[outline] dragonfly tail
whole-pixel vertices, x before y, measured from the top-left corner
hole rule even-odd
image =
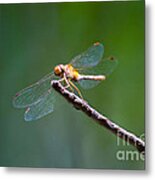
[[[90,80],[101,81],[106,79],[106,76],[102,75],[80,75],[78,79],[79,80]]]

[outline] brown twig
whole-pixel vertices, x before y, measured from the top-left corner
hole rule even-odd
[[[52,85],[54,89],[62,95],[68,102],[72,103],[75,108],[82,111],[98,123],[106,128],[111,132],[113,133],[118,137],[133,145],[140,153],[144,153],[145,151],[145,144],[142,140],[132,133],[129,132],[123,128],[114,123],[106,117],[101,114],[98,112],[93,108],[85,101],[73,93],[72,93],[63,87],[60,82],[55,80],[56,81],[52,81]]]

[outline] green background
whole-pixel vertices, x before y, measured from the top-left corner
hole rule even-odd
[[[57,101],[55,111],[40,120],[31,122],[25,122],[23,117],[24,109],[20,110],[12,108],[12,98],[15,93],[38,80],[43,76],[53,70],[54,66],[60,63],[67,63],[76,55],[90,47],[94,42],[99,41],[104,44],[105,50],[105,56],[113,55],[117,58],[119,62],[118,66],[108,79],[95,88],[88,90],[82,90],[84,98],[94,107],[118,124],[139,136],[143,134],[145,126],[144,121],[144,1],[139,1],[135,2],[101,2],[69,3],[24,4],[10,4],[0,5],[0,80],[1,84],[0,93],[0,166],[7,166],[48,167],[75,168],[94,168],[117,169],[144,169],[144,161],[139,158],[130,159],[118,160],[117,156],[120,151],[125,154],[130,151],[136,151],[131,145],[124,145],[122,140],[118,146],[116,137],[84,114],[76,110],[61,97],[57,94]]]

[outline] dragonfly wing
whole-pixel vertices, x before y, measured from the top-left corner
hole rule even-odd
[[[115,59],[111,57],[109,58],[103,59],[97,66],[90,68],[84,69],[86,70],[81,71],[81,73],[83,73],[91,75],[103,75],[107,76],[111,74],[116,67],[118,63],[117,59]],[[89,89],[94,87],[98,85],[101,81],[87,80],[81,80],[78,82],[83,89]]]
[[[80,86],[84,89],[90,89],[98,85],[101,81],[87,80],[81,80],[78,82]]]
[[[102,44],[98,43],[96,43],[88,49],[86,51],[79,55],[74,58],[73,59],[70,64],[72,64],[74,68],[86,68],[96,66],[98,64],[102,57],[104,52],[104,48]]]
[[[16,94],[13,100],[13,106],[17,108],[23,108],[36,104],[41,100],[45,93],[47,93],[48,89],[52,88],[50,83],[53,78],[54,74],[52,73],[51,73],[49,74],[44,77],[39,81],[32,85],[22,90]]]
[[[82,74],[86,74],[95,75],[102,75],[109,76],[114,70],[117,66],[118,62],[117,59],[116,59],[113,57],[108,57],[110,58],[106,58],[101,61],[97,66],[81,70],[82,71],[78,71]]]
[[[53,93],[52,88],[49,92],[48,90],[48,93],[43,97],[42,98],[38,103],[31,106],[27,108],[26,113],[25,111],[24,117],[25,121],[30,121],[39,119],[44,116],[52,112],[53,112],[55,100],[54,91]]]
[[[113,72],[116,67],[117,67],[118,63],[117,59],[114,58],[114,57],[110,57],[106,59],[105,59],[99,63],[98,67],[95,68],[97,69],[93,69],[99,74],[100,73],[101,74],[102,73],[104,75],[108,76]]]

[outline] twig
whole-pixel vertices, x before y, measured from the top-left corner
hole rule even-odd
[[[145,145],[144,141],[143,141],[135,135],[122,128],[114,123],[106,117],[101,114],[98,112],[93,108],[85,101],[73,93],[72,93],[63,87],[59,81],[54,80],[52,83],[53,88],[63,96],[68,102],[72,103],[75,108],[82,111],[98,123],[106,128],[111,132],[113,133],[118,137],[133,145],[140,153],[145,153]]]

